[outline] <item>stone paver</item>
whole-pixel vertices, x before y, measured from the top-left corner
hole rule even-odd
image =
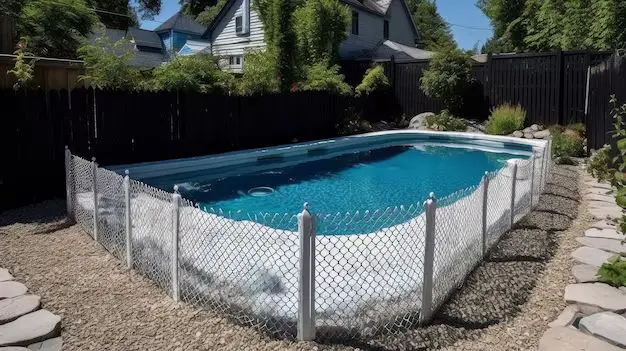
[[[556,328],[551,328],[545,332],[539,342],[538,350],[542,351],[616,351],[621,349],[606,342],[588,335],[569,327],[558,327]]]
[[[37,343],[28,346],[28,349],[32,351],[61,351],[62,349],[62,337],[58,337],[50,339]]]
[[[584,246],[577,249],[572,253],[572,257],[580,263],[587,264],[594,266],[599,267],[617,254],[607,252],[602,250],[590,247]]]
[[[9,347],[0,347],[0,351],[31,351],[27,348],[21,347],[17,347],[11,346]]]
[[[568,303],[576,303],[580,305],[586,305],[598,308],[602,310],[612,311],[618,313],[622,313],[626,311],[626,295],[619,290],[606,284],[600,283],[582,283],[578,284],[571,284],[565,287],[564,299]]]
[[[35,295],[23,295],[16,297],[0,300],[0,325],[11,321],[16,319],[21,316],[36,310],[40,307],[40,297]]]
[[[60,332],[61,318],[47,310],[42,309],[23,316],[14,321],[0,326],[0,346],[7,346],[14,345],[21,346],[28,345],[57,336]]]
[[[585,184],[589,186],[590,189],[604,189],[609,191],[613,190],[613,188],[610,184],[606,183],[601,183],[593,181],[586,181]]]
[[[579,329],[584,332],[600,338],[610,343],[623,348],[626,348],[626,318],[612,312],[601,312],[603,313],[598,313],[585,317],[580,320]]]
[[[625,238],[624,234],[620,233],[615,229],[603,229],[591,228],[585,231],[585,236],[590,237],[613,239],[621,240]]]
[[[601,238],[584,237],[580,237],[576,239],[576,240],[583,245],[603,250],[605,251],[623,255],[626,254],[626,246],[621,240]]]
[[[592,228],[601,229],[611,229],[616,230],[617,227],[615,223],[610,221],[605,220],[601,220],[601,221],[596,222],[591,226]]]
[[[14,279],[13,277],[8,270],[4,268],[0,268],[0,282],[9,281],[13,280]]]
[[[584,194],[585,196],[589,194],[609,195],[611,195],[614,193],[611,191],[606,189],[600,188],[589,188]]]
[[[622,210],[620,207],[616,206],[605,206],[607,207],[590,208],[589,210],[590,214],[596,218],[600,219],[611,218],[618,218],[622,216]]]
[[[557,327],[565,327],[571,325],[577,317],[579,310],[578,305],[568,305],[557,318],[557,319],[547,325],[552,328]]]
[[[23,295],[27,292],[27,287],[21,283],[13,281],[6,281],[4,282],[0,282],[0,299],[10,298],[13,297]]]
[[[598,267],[585,264],[577,264],[572,269],[572,274],[578,283],[598,282],[596,274],[598,270]]]
[[[586,199],[592,202],[604,202],[612,204],[616,204],[615,196],[599,194],[591,193],[585,196]]]

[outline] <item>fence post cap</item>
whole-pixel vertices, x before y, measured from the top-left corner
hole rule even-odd
[[[64,148],[65,150],[69,150],[69,146],[67,145],[65,145]]]
[[[174,188],[174,194],[179,194],[179,189],[178,185],[174,185],[173,190]]]
[[[129,176],[129,171],[127,168],[124,172],[126,176]]]
[[[436,199],[434,192],[430,192],[429,195],[429,199],[435,201]]]

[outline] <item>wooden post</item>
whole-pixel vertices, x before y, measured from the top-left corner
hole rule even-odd
[[[178,191],[178,187],[176,184],[174,187],[174,193],[172,194],[173,220],[172,228],[171,245],[171,271],[172,293],[172,297],[175,301],[179,301],[178,262],[178,248],[179,226],[179,219],[180,203],[181,197]]]
[[[432,317],[433,311],[433,278],[434,258],[435,236],[436,204],[436,200],[433,193],[430,193],[429,199],[426,200],[424,204],[425,208],[426,225],[424,257],[422,299],[422,309],[420,318],[420,322],[423,324],[429,322]]]
[[[303,341],[311,341],[315,339],[316,330],[315,323],[315,222],[308,209],[308,203],[305,203],[303,210],[298,216],[298,229],[300,237],[300,265],[299,288],[298,318],[297,327],[297,339]]]

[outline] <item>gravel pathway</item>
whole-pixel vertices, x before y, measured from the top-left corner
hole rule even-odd
[[[535,211],[520,223],[517,229],[506,235],[492,251],[488,259],[473,272],[463,286],[437,314],[433,325],[346,346],[274,340],[249,328],[238,326],[215,314],[184,304],[175,303],[151,282],[134,272],[129,272],[79,228],[64,221],[63,202],[49,202],[0,215],[0,266],[9,268],[16,278],[29,285],[33,292],[42,296],[42,304],[63,318],[64,347],[68,350],[213,350],[220,349],[243,350],[311,350],[344,349],[418,350],[438,348],[460,350],[511,350],[534,349],[542,333],[565,306],[562,295],[570,276],[571,261],[568,254],[578,245],[575,240],[591,223],[591,217],[585,212],[578,213],[578,167],[554,167],[555,175],[544,196],[549,212]]]

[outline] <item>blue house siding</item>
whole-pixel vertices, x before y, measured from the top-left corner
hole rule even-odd
[[[161,39],[162,45],[165,50],[166,53],[170,53],[171,49],[171,44],[172,42],[170,32],[163,32],[158,34]]]
[[[184,46],[188,39],[189,40],[201,40],[201,36],[199,35],[191,34],[180,32],[174,31],[173,34],[173,52],[177,52]]]

